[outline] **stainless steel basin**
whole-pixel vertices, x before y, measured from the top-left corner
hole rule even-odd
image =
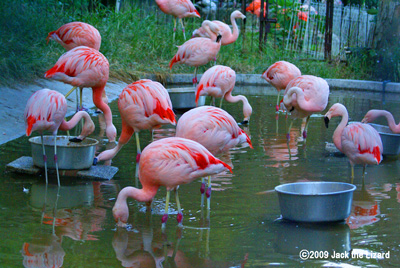
[[[370,125],[376,129],[380,135],[382,141],[383,149],[383,155],[399,155],[400,153],[400,134],[396,134],[391,131],[388,126],[370,123]]]
[[[338,182],[299,182],[280,185],[274,188],[278,194],[278,195],[281,212],[283,218],[289,220],[301,222],[328,222],[344,220],[350,215],[353,192],[356,188],[356,186],[351,184]]]
[[[68,140],[72,137],[64,136],[57,136],[57,151],[58,165],[59,169],[63,169],[67,170],[74,169],[74,170],[89,169],[92,165],[94,157],[96,145],[99,143],[96,139],[88,138],[79,143],[71,142]],[[42,149],[41,136],[29,138],[31,144],[33,164],[44,169],[43,153]],[[54,136],[44,136],[44,142],[47,159],[47,167],[50,169],[55,169],[54,156]]]
[[[195,98],[195,88],[193,87],[187,87],[183,88],[173,88],[167,89],[174,109],[187,109],[196,107]],[[199,96],[198,106],[203,106],[205,103],[206,96]]]

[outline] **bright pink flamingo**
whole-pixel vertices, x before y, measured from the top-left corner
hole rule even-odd
[[[285,90],[290,81],[297,77],[301,76],[301,71],[293,64],[286,61],[278,61],[273,64],[265,71],[263,73],[261,77],[266,80],[266,81],[277,89],[278,93],[276,107],[276,111],[279,111],[279,99],[281,90]]]
[[[326,127],[328,127],[329,121],[332,117],[341,116],[342,118],[340,123],[333,134],[333,141],[336,147],[349,158],[352,170],[351,177],[351,183],[353,183],[354,175],[354,164],[363,164],[363,180],[365,173],[365,168],[367,164],[378,164],[381,162],[383,149],[382,142],[378,132],[370,125],[362,123],[354,123],[347,125],[348,121],[348,113],[346,107],[339,103],[335,103],[325,115],[325,121]]]
[[[195,67],[193,82],[195,86],[197,83],[197,71],[198,67],[207,64],[210,60],[215,60],[221,46],[221,35],[218,35],[217,40],[213,41],[207,38],[194,38],[187,41],[182,45],[178,46],[178,50],[174,57],[170,60],[170,70],[174,64],[184,64]]]
[[[85,121],[81,134],[76,138],[70,140],[74,142],[80,142],[94,131],[95,127],[93,122],[87,112],[81,111],[77,113],[67,122],[64,120],[67,110],[67,103],[65,97],[59,92],[47,89],[42,89],[35,92],[28,100],[25,110],[24,115],[26,126],[26,136],[30,136],[33,131],[37,131],[40,132],[43,151],[43,155],[45,170],[46,184],[48,183],[47,168],[47,158],[45,154],[45,150],[43,136],[43,131],[49,131],[53,133],[54,137],[54,160],[57,172],[58,185],[60,186],[60,182],[59,178],[56,148],[56,141],[57,131],[60,130],[66,131],[72,129],[83,117]]]
[[[115,157],[119,151],[130,139],[134,132],[136,137],[137,153],[136,161],[139,162],[141,152],[139,138],[139,130],[149,129],[152,130],[166,124],[171,124],[175,125],[176,121],[171,102],[168,92],[160,83],[145,79],[135,82],[125,87],[121,93],[118,100],[118,107],[121,115],[122,125],[121,135],[118,141],[118,145],[112,149],[102,152],[95,158],[94,163],[95,165],[99,161],[109,160]]]
[[[228,165],[215,157],[202,145],[194,141],[182,138],[175,137],[171,137],[155,141],[146,147],[143,151],[139,165],[139,179],[143,187],[141,190],[134,187],[126,187],[121,190],[113,209],[113,216],[116,221],[123,224],[127,222],[129,216],[129,212],[126,198],[130,197],[140,202],[151,202],[158,190],[159,186],[165,186],[167,190],[165,212],[162,218],[162,225],[165,229],[165,224],[168,218],[168,208],[171,190],[175,191],[178,213],[177,220],[179,225],[182,225],[183,216],[178,195],[178,189],[179,185],[189,183],[198,178],[220,173],[226,170],[232,171]]]
[[[310,115],[316,112],[322,112],[326,107],[328,103],[329,91],[329,86],[325,80],[321,78],[315,76],[309,75],[302,75],[290,81],[285,90],[283,102],[286,108],[291,114],[295,118],[306,118],[306,124],[303,133],[303,137],[306,138],[307,136],[307,131]],[[289,135],[293,120],[290,124],[287,136],[288,140],[290,137]]]
[[[68,96],[77,87],[79,87],[82,95],[82,91],[84,87],[91,87],[93,94],[93,104],[104,113],[106,124],[106,134],[110,142],[114,142],[117,134],[116,129],[112,122],[112,112],[108,105],[103,101],[102,97],[109,74],[109,64],[107,59],[98,51],[92,48],[81,46],[82,47],[77,47],[63,54],[58,60],[54,66],[45,73],[45,77],[56,80],[61,81],[65,83],[70,84],[75,87],[65,96]]]
[[[201,78],[198,86],[196,90],[196,105],[200,96],[208,95],[214,98],[221,98],[220,107],[222,106],[222,100],[224,99],[229,102],[235,103],[242,100],[243,106],[244,121],[240,124],[247,124],[249,120],[252,113],[252,108],[248,101],[246,97],[242,95],[232,96],[232,91],[235,85],[236,75],[235,71],[230,68],[226,66],[219,65],[215,65],[209,69],[203,74]]]
[[[261,0],[254,0],[253,2],[249,4],[246,8],[246,12],[248,12],[257,16],[258,17],[260,17],[261,9]],[[266,3],[264,0],[264,17],[266,14]]]
[[[99,32],[96,28],[89,24],[81,22],[71,22],[62,26],[57,30],[49,33],[46,41],[53,40],[61,45],[68,51],[76,47],[81,46],[85,46],[93,48],[99,51],[101,44],[101,37]]]
[[[179,18],[180,23],[181,23],[183,35],[186,41],[185,30],[183,23],[182,18],[191,17],[196,17],[200,18],[201,17],[199,13],[196,9],[193,4],[190,0],[156,0],[156,2],[161,11],[167,14],[174,16],[174,29],[173,38],[175,41],[176,23],[176,19]]]
[[[202,106],[190,110],[182,115],[177,123],[176,132],[176,136],[193,140],[201,144],[214,155],[218,155],[237,145],[247,142],[251,148],[253,148],[249,137],[238,125],[232,116],[228,113],[220,108],[209,106]],[[208,178],[208,188],[206,192],[208,209],[210,208],[211,186],[211,175]],[[202,178],[201,194],[204,195],[205,187],[204,178]]]
[[[239,29],[235,19],[243,19],[243,20],[247,17],[244,15],[239,11],[234,11],[231,13],[230,20],[231,18],[232,29],[226,24],[220,21],[216,20],[212,21],[212,23],[216,24],[218,27],[220,31],[222,36],[221,43],[222,46],[230,44],[236,41],[239,35]],[[191,37],[205,37],[209,38],[213,40],[216,40],[217,34],[212,32],[211,33],[207,31],[208,27],[203,24],[207,21],[204,21],[199,29],[197,29],[193,32],[193,36]]]
[[[386,118],[388,122],[389,128],[393,133],[399,134],[400,132],[400,124],[398,124],[396,125],[393,115],[389,112],[384,110],[371,110],[367,112],[367,113],[364,117],[361,122],[364,123],[371,123],[380,117],[384,117]]]

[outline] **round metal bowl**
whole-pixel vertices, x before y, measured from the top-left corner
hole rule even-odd
[[[274,188],[278,194],[278,195],[281,212],[283,218],[289,220],[301,222],[327,222],[340,221],[345,219],[350,215],[353,192],[356,188],[356,186],[351,184],[338,182],[301,182],[299,183],[292,183],[280,185]]]
[[[195,92],[196,92],[194,87],[187,87],[185,88],[175,88],[167,89],[168,92],[174,109],[187,109],[196,107],[195,98]],[[206,96],[199,96],[198,106],[203,106],[205,103]]]
[[[391,131],[388,126],[381,125],[377,124],[369,123],[370,125],[376,129],[380,136],[382,141],[383,149],[383,155],[399,155],[400,153],[400,134],[396,134]]]
[[[99,143],[96,139],[88,138],[79,143],[68,141],[72,137],[64,136],[57,136],[56,143],[57,141],[57,148],[58,168],[61,169],[68,170],[75,169],[73,170],[89,169],[92,165],[94,157],[96,145]],[[31,143],[32,155],[34,165],[39,167],[44,168],[43,153],[41,140],[40,136],[29,138],[29,142]],[[44,136],[45,151],[47,158],[47,167],[50,169],[55,169],[54,156],[54,136]]]

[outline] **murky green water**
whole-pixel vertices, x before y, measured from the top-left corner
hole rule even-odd
[[[58,200],[55,176],[46,191],[44,178],[3,172],[6,164],[22,156],[31,154],[26,136],[1,146],[0,169],[2,176],[0,191],[0,232],[1,236],[0,267],[208,267],[263,267],[269,265],[308,266],[322,266],[337,263],[364,266],[368,264],[379,266],[400,266],[399,241],[400,164],[398,160],[385,158],[381,165],[368,167],[364,187],[360,186],[362,167],[357,167],[355,183],[358,188],[354,195],[352,215],[347,222],[325,225],[289,223],[281,220],[278,199],[275,193],[256,194],[271,189],[280,184],[299,181],[333,181],[350,182],[350,167],[347,158],[329,153],[325,150],[326,142],[332,142],[334,127],[339,123],[339,119],[333,119],[330,128],[326,130],[321,117],[312,117],[306,144],[300,136],[300,121],[295,122],[292,129],[290,146],[292,157],[288,155],[285,130],[287,122],[282,114],[276,121],[275,109],[276,91],[247,87],[234,90],[248,96],[254,111],[250,125],[244,129],[250,134],[254,149],[246,147],[236,148],[220,158],[234,166],[234,174],[222,174],[213,180],[212,208],[209,222],[202,217],[207,213],[200,209],[200,181],[180,187],[180,197],[184,212],[184,229],[180,230],[176,227],[175,215],[170,215],[165,236],[161,231],[161,217],[164,207],[165,189],[161,188],[155,198],[152,215],[146,214],[144,204],[129,200],[131,230],[116,229],[111,210],[118,192],[123,187],[134,184],[136,149],[133,140],[117,155],[112,164],[120,169],[113,180],[105,182],[77,181],[63,178]],[[360,120],[370,108],[383,108],[400,115],[400,96],[387,94],[383,106],[381,94],[375,94],[345,91],[335,91],[331,94],[329,106],[339,101],[348,107],[351,120]],[[359,255],[339,260],[333,259],[301,260],[299,254],[301,249],[345,253],[350,251]],[[241,105],[224,103],[224,108],[234,116],[238,122],[242,120]],[[155,139],[173,135],[174,130],[170,125],[155,132]],[[100,150],[105,149],[104,136],[97,124],[101,116],[94,117],[96,124],[96,137],[104,142]],[[149,132],[140,133],[142,147],[149,143],[151,136]],[[116,103],[112,103],[116,128],[121,129]],[[369,254],[390,252],[390,258],[377,259]],[[173,202],[170,213],[175,213],[176,206]],[[45,195],[47,201],[43,211]]]

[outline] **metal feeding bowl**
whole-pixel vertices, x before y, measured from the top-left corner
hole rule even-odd
[[[356,186],[351,184],[338,182],[299,182],[280,185],[274,188],[278,194],[278,195],[281,212],[283,218],[289,220],[301,222],[327,222],[340,221],[345,219],[350,215],[353,192],[356,188]]]
[[[92,165],[94,157],[96,145],[99,143],[96,139],[88,138],[79,143],[68,141],[72,137],[64,136],[57,136],[56,140],[57,144],[57,148],[58,168],[66,170],[74,170],[89,169]],[[42,147],[41,136],[29,138],[29,142],[31,143],[32,155],[34,165],[39,167],[44,168],[43,152]],[[54,154],[54,136],[44,136],[45,151],[47,158],[47,167],[50,169],[55,169]]]
[[[400,134],[396,134],[391,131],[388,126],[381,125],[377,124],[369,123],[369,125],[370,125],[376,129],[380,136],[382,141],[383,149],[383,155],[399,155],[400,153]]]
[[[175,88],[167,89],[168,92],[174,109],[188,109],[196,107],[195,98],[196,98],[195,93],[195,88],[193,87],[188,87],[184,88]],[[199,96],[198,106],[203,106],[205,103],[206,96]]]

